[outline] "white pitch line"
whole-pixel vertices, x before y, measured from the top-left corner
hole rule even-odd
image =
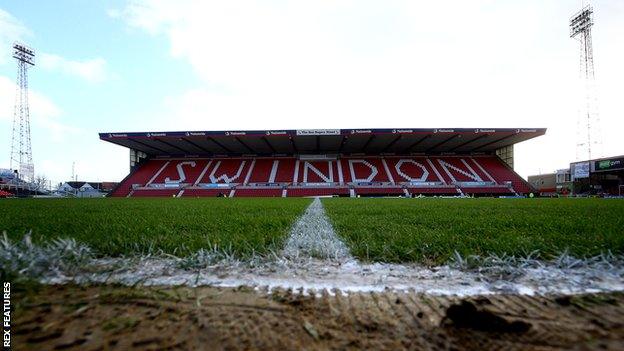
[[[337,236],[326,214],[319,198],[315,198],[311,205],[307,208],[305,212],[297,221],[291,230],[283,251],[283,256],[289,258],[306,258],[310,257],[340,260],[354,260],[346,245]]]
[[[210,258],[211,252],[190,258],[160,257],[93,258],[89,248],[72,240],[60,239],[52,244],[41,246],[32,243],[28,234],[22,243],[13,243],[5,236],[0,241],[0,263],[8,263],[8,269],[48,284],[77,283],[118,283],[126,285],[191,286],[220,286],[229,287],[244,286],[289,289],[316,294],[320,292],[367,292],[393,290],[442,295],[456,295],[511,294],[534,295],[591,293],[611,291],[624,291],[624,258],[620,256],[602,256],[580,260],[563,253],[557,260],[543,261],[532,259],[511,259],[466,270],[461,259],[453,266],[426,267],[416,264],[361,263],[355,260],[316,259],[304,256],[294,259],[279,257],[253,257],[248,261],[241,261],[228,256],[213,262]],[[326,244],[320,247],[335,246],[330,252],[341,252],[343,257],[350,258],[342,242],[332,237],[325,224],[315,228],[324,233],[317,236]],[[320,202],[314,202],[298,222],[326,220]],[[294,246],[295,253],[305,255],[311,249],[306,245]],[[293,240],[306,243],[313,239],[300,240],[296,237],[308,230],[293,229]]]
[[[497,294],[541,295],[590,293],[616,291],[624,291],[624,282],[621,277],[624,273],[624,267],[620,266],[606,269],[598,264],[577,268],[561,268],[551,263],[538,264],[538,267],[500,267],[503,271],[513,273],[504,278],[500,273],[459,270],[448,266],[426,267],[415,264],[390,264],[378,263],[364,264],[353,261],[345,262],[314,259],[281,260],[251,263],[223,261],[208,265],[201,269],[183,269],[177,266],[177,260],[168,258],[151,258],[138,260],[131,258],[94,259],[88,271],[67,275],[54,271],[39,280],[45,283],[58,284],[71,282],[82,283],[117,283],[133,286],[137,285],[180,286],[262,287],[298,290],[308,293],[359,292],[408,291],[443,296],[467,296]],[[108,268],[100,272],[93,272],[93,267],[120,267],[112,271]]]

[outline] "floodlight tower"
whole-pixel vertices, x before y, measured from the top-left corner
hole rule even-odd
[[[11,169],[18,169],[20,178],[28,182],[34,182],[34,168],[32,154],[29,113],[27,72],[29,67],[34,65],[34,50],[20,43],[14,43],[13,48],[13,56],[17,61],[18,65],[16,101],[15,101],[13,125],[12,136],[10,164]]]
[[[597,107],[597,103],[595,82],[594,61],[592,42],[591,29],[594,23],[593,18],[593,11],[592,6],[588,5],[584,7],[570,19],[570,37],[578,40],[580,44],[580,77],[584,85],[584,102],[581,107],[578,121],[577,122],[577,137],[576,156],[577,160],[588,160],[592,159],[592,151],[602,153],[601,148],[602,144],[599,117]]]

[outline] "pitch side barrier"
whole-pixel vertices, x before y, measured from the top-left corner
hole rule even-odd
[[[121,197],[159,196],[166,197],[203,196],[251,196],[274,197],[301,196],[451,196],[466,195],[487,196],[516,195],[530,193],[530,186],[496,156],[482,155],[476,156],[466,155],[462,156],[426,156],[306,157],[238,157],[232,158],[154,159],[146,161],[127,177],[111,195]]]

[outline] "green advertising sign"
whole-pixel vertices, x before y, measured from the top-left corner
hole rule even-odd
[[[624,158],[614,158],[616,159],[611,159],[605,160],[595,161],[595,170],[598,171],[615,170],[620,169],[624,169]]]

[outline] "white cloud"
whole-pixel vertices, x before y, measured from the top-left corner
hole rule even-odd
[[[61,109],[48,98],[38,92],[31,89],[29,92],[30,115],[45,119],[57,119],[61,114]],[[13,117],[16,92],[16,86],[12,79],[4,76],[0,76],[0,120],[8,121],[12,121]]]
[[[32,148],[36,175],[45,175],[55,183],[69,179],[72,161],[78,161],[81,178],[90,180],[113,179],[119,180],[127,170],[122,166],[127,163],[127,152],[123,150],[111,150],[110,146],[94,141],[95,130],[83,128],[97,128],[91,123],[79,126],[68,122],[66,112],[43,92],[31,86],[29,96]],[[101,82],[115,76],[108,70],[106,61],[101,58],[80,61],[72,60],[55,55],[43,53],[36,56],[37,68],[49,69],[76,76],[91,82]],[[0,130],[3,134],[0,138],[0,160],[0,168],[5,168],[9,165],[16,86],[12,78],[0,75]],[[33,36],[29,29],[9,13],[0,8],[0,65],[9,63],[14,64],[11,54],[12,41],[23,41]],[[102,167],[102,160],[107,160],[113,155],[114,160],[106,161],[111,167]]]
[[[517,168],[522,175],[565,165],[575,158],[577,105],[578,47],[568,36],[567,21],[578,5],[567,2],[524,1],[520,2],[470,1],[430,2],[398,1],[388,2],[347,0],[306,2],[284,1],[199,1],[131,0],[123,10],[110,13],[149,34],[167,38],[172,56],[188,61],[204,83],[186,92],[171,90],[162,119],[154,122],[153,129],[213,129],[339,127],[549,127],[548,135],[518,147]],[[595,51],[610,61],[596,61],[602,94],[599,98],[604,131],[621,130],[624,126],[620,116],[624,109],[615,96],[624,77],[624,71],[617,62],[624,61],[624,51],[618,40],[624,24],[619,19],[624,9],[609,3],[597,3],[595,7],[599,22],[595,29]],[[605,133],[606,153],[618,153],[618,135]]]
[[[32,146],[33,158],[35,165],[35,174],[40,175],[45,175],[55,183],[69,178],[71,161],[75,153],[83,153],[82,158],[89,159],[90,148],[75,148],[80,136],[85,134],[81,128],[67,123],[63,120],[63,110],[49,98],[40,92],[30,89],[29,94]],[[15,85],[12,80],[0,75],[0,131],[3,131],[3,135],[0,139],[0,150],[4,150],[0,155],[0,168],[9,168],[9,156],[11,148],[11,135],[13,120],[13,110],[15,94]],[[92,168],[94,173],[98,167],[95,163]]]
[[[65,140],[81,130],[77,127],[66,124],[61,120],[62,112],[60,108],[50,99],[44,95],[36,91],[30,90],[29,95],[30,115],[32,130],[45,130],[47,137],[50,141],[57,142]],[[12,80],[4,76],[0,76],[0,123],[7,127],[0,129],[6,132],[6,138],[0,138],[4,141],[0,147],[1,150],[10,150],[11,134],[15,101],[16,87]],[[8,157],[8,151],[6,156]]]
[[[12,54],[12,43],[15,41],[20,41],[31,35],[30,31],[19,21],[9,13],[1,9],[0,10],[0,65],[4,64],[10,61]]]
[[[72,60],[53,54],[43,53],[36,56],[36,64],[44,69],[61,71],[66,74],[77,76],[90,82],[101,82],[109,79],[112,75],[107,68],[107,62],[102,58],[98,58],[83,60]],[[4,10],[0,9],[0,65],[10,62],[12,59],[12,44],[16,41],[20,42],[33,35],[31,31],[12,15]]]
[[[107,80],[110,76],[106,66],[106,62],[103,58],[98,58],[81,61],[75,60],[70,60],[54,54],[42,53],[38,60],[38,65],[45,69],[52,70],[57,70],[67,74],[77,76],[91,82],[101,82]]]
[[[270,5],[253,1],[233,2],[186,1],[183,5],[162,1],[132,1],[124,12],[129,24],[155,34],[164,33],[170,41],[172,55],[187,60],[208,85],[224,86],[239,105],[265,105],[255,113],[271,114],[274,119],[321,117],[320,113],[332,121],[344,119],[371,125],[379,123],[379,116],[391,114],[396,118],[408,121],[417,116],[428,116],[431,120],[446,116],[452,125],[458,115],[475,114],[465,106],[481,109],[479,105],[492,101],[491,94],[495,94],[506,100],[511,100],[512,94],[525,87],[511,86],[507,94],[502,94],[500,87],[489,83],[504,83],[505,78],[501,63],[516,55],[527,56],[525,47],[533,45],[524,33],[518,33],[502,41],[489,32],[488,28],[520,25],[495,16],[481,21],[473,21],[484,8],[458,2],[456,11],[448,13],[442,5],[428,4],[414,6],[409,2],[397,2],[395,6],[379,6],[369,2],[340,1],[309,4],[297,2],[281,2]],[[466,41],[467,33],[447,31],[451,25],[483,33],[474,41]],[[535,71],[526,67],[510,67],[534,77],[546,70]],[[536,15],[519,13],[523,18],[514,22],[531,22]],[[475,83],[480,85],[480,92],[474,89]],[[435,16],[443,11],[446,17]],[[488,41],[497,41],[495,48]]]

